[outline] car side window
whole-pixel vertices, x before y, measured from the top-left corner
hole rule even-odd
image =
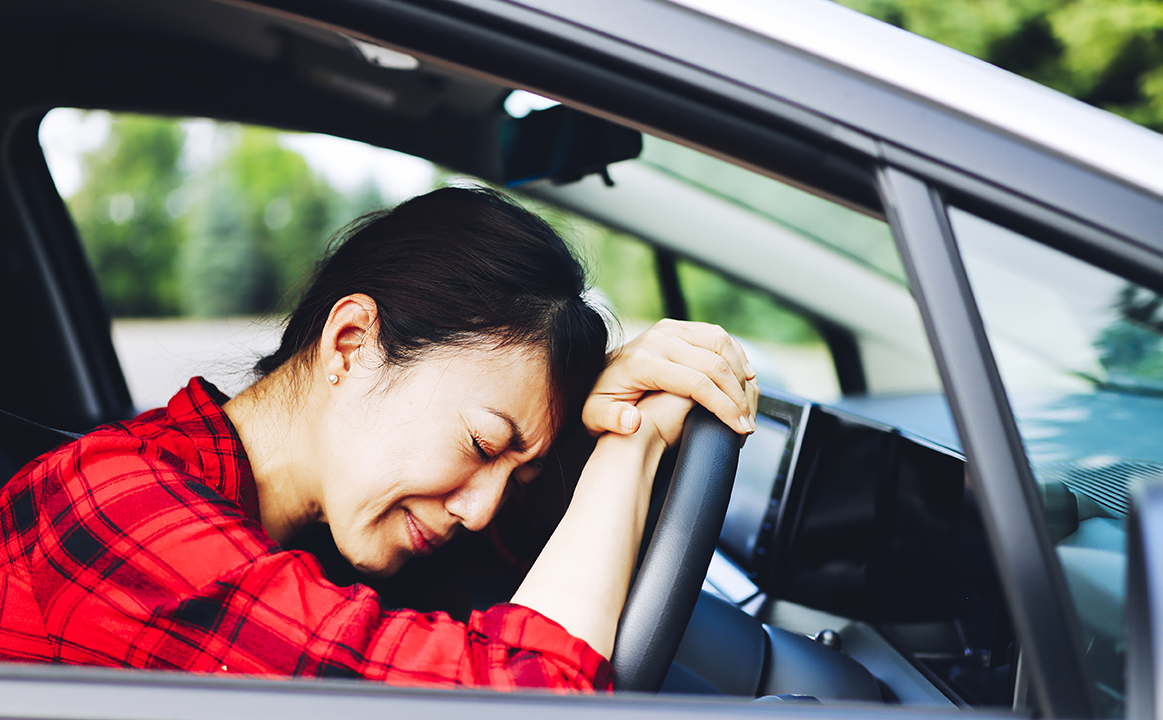
[[[277,347],[283,319],[334,231],[366,211],[388,206],[446,183],[482,181],[459,176],[422,159],[329,136],[295,133],[209,120],[56,109],[42,121],[41,140],[52,174],[77,228],[113,322],[113,340],[135,404],[140,409],[162,405],[191,375],[204,375],[230,395],[250,384],[253,361]],[[678,284],[691,319],[720,324],[743,339],[764,381],[817,399],[838,395],[831,357],[818,332],[806,319],[769,296],[694,263],[678,261]],[[596,299],[617,317],[614,339],[628,340],[674,310],[664,299],[660,278],[665,253],[638,238],[550,204],[520,194],[516,198],[543,216],[562,233],[589,270]]]
[[[1130,485],[1163,474],[1163,346],[1163,298],[1137,284],[967,212],[952,207],[949,217],[1033,473],[1041,489],[1047,522],[1083,631],[1083,643],[1102,708],[1108,717],[1124,716],[1122,619],[1125,570],[1125,523]]]
[[[135,405],[140,409],[161,405],[193,375],[203,375],[232,395],[250,383],[253,361],[277,347],[281,322],[334,230],[365,211],[431,187],[436,169],[422,160],[333,138],[280,132],[265,128],[212,121],[57,109],[42,120],[40,137],[52,175],[73,219],[111,317],[113,340]]]
[[[721,325],[744,344],[748,356],[762,382],[773,387],[783,387],[795,394],[816,399],[838,398],[840,391],[830,351],[817,328],[803,316],[780,302],[769,294],[746,286],[720,273],[689,261],[678,261],[677,269],[689,319]]]

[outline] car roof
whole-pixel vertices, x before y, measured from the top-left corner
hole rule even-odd
[[[828,60],[848,70],[962,114],[1007,133],[1163,197],[1163,137],[1157,133],[1040,84],[828,0],[672,0],[677,3]]]

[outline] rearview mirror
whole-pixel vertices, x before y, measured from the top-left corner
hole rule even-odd
[[[608,164],[638,157],[642,149],[641,133],[564,106],[559,105],[545,110],[531,112],[524,117],[511,120],[502,126],[501,137],[503,180],[506,186],[512,187],[543,178],[547,178],[558,184],[574,182],[589,174],[600,173],[612,185],[607,172]]]

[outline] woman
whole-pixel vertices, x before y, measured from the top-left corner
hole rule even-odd
[[[259,381],[231,400],[197,377],[168,404],[129,423],[107,426],[33,461],[0,492],[0,659],[251,674],[366,677],[396,683],[592,689],[610,686],[609,657],[644,521],[651,479],[663,449],[676,443],[692,401],[703,403],[743,435],[752,431],[757,390],[741,349],[717,327],[664,322],[606,361],[604,323],[583,298],[583,272],[562,241],[545,223],[492,192],[444,188],[361,221],[323,264],[287,326],[279,351],[258,363]],[[460,529],[481,530],[515,485],[531,483],[556,436],[578,415],[598,439],[562,521],[510,603],[475,614],[465,626],[441,614],[382,610],[373,590],[335,587],[309,554],[281,549],[306,528],[327,523],[341,554],[365,574],[393,574],[411,557],[431,554]]]

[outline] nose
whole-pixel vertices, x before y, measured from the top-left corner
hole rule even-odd
[[[476,473],[466,482],[447,495],[444,502],[445,509],[451,514],[459,518],[465,528],[474,532],[482,530],[489,522],[498,510],[508,481],[509,471],[498,463]]]

